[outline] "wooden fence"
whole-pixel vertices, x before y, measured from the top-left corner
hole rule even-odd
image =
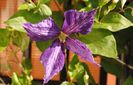
[[[4,28],[5,26],[4,21],[5,21],[17,11],[17,7],[22,3],[25,1],[24,0],[0,0],[0,28]],[[30,56],[32,64],[32,73],[31,73],[35,80],[36,79],[42,80],[43,78],[44,73],[44,69],[42,65],[39,60],[39,59],[41,52],[39,50],[36,46],[35,42],[33,42],[31,46],[31,52],[30,50],[31,55],[30,53],[31,56]],[[88,66],[97,84],[106,85],[116,85],[116,77],[113,75],[108,73],[107,75],[103,76],[104,75],[101,69],[97,67],[96,67],[90,63],[87,63]],[[0,63],[1,64],[5,64],[5,65],[7,64],[9,59],[8,54],[8,52],[10,52],[15,49],[19,49],[18,50],[20,49],[15,46],[11,44],[5,51],[0,53]],[[1,65],[0,66],[0,75],[6,74],[3,76],[7,75],[5,76],[10,76],[12,72],[10,71],[18,71],[16,72],[20,73],[20,69],[18,65],[17,64],[13,64],[13,66],[12,64],[13,70],[5,69],[2,68]],[[51,5],[52,10],[54,10],[58,11],[58,7],[56,5],[54,1],[53,2],[52,0]],[[17,54],[19,61],[18,63],[21,63],[22,59],[22,54],[19,50]],[[52,80],[60,81],[58,80],[62,79],[59,77],[61,77],[60,72],[59,74],[55,76]],[[100,57],[96,57],[95,59],[99,64],[100,62]],[[72,53],[70,53],[70,58],[72,57]],[[3,57],[3,61],[2,59]]]

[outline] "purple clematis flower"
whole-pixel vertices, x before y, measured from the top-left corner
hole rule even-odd
[[[48,17],[48,18],[36,24],[26,23],[24,23],[23,27],[24,27],[31,39],[37,41],[45,41],[49,40],[54,39],[54,40],[51,46],[44,51],[41,56],[40,59],[43,64],[45,68],[45,72],[44,83],[46,83],[55,75],[60,71],[61,71],[64,65],[65,59],[65,48],[75,53],[83,59],[87,61],[89,61],[95,64],[97,63],[93,59],[91,51],[88,49],[86,45],[75,38],[71,38],[70,35],[75,33],[86,34],[90,32],[92,27],[93,21],[94,23],[94,18],[96,11],[97,10],[93,10],[89,12],[79,12],[75,10],[69,10],[64,13],[65,18],[64,23],[61,31],[55,23],[52,18]]]

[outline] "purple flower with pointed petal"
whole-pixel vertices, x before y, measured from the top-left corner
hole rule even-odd
[[[94,23],[94,18],[96,11],[97,10],[93,10],[89,12],[79,12],[75,10],[69,10],[64,13],[65,18],[63,26],[61,31],[54,22],[52,18],[50,18],[50,17],[36,24],[26,23],[24,23],[23,27],[24,27],[31,39],[37,41],[46,41],[52,39],[54,39],[54,41],[51,46],[44,51],[41,56],[40,59],[43,64],[45,68],[44,84],[45,83],[46,83],[55,75],[60,71],[61,71],[64,65],[65,57],[65,48],[75,53],[83,59],[91,62],[97,65],[92,56],[92,54],[91,52],[84,43],[80,42],[79,40],[75,38],[72,38],[68,35],[76,33],[86,34],[90,32],[92,27],[93,21]]]

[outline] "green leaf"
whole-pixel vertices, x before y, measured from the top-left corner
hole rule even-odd
[[[86,35],[80,35],[79,38],[81,41],[85,43],[92,52],[94,54],[96,54],[112,58],[117,58],[117,55],[116,42],[114,37],[110,31],[102,29],[93,29],[92,32]]]
[[[12,75],[12,81],[11,85],[21,85],[21,83],[19,82],[17,74],[14,72]]]
[[[52,17],[59,28],[61,28],[63,23],[64,18],[63,13],[59,11],[60,12],[54,12],[56,11],[52,12]]]
[[[127,28],[131,26],[133,26],[133,23],[120,14],[115,12],[112,12],[102,18],[100,22],[98,23],[94,23],[93,29],[94,28],[98,28],[96,29],[102,28],[103,29],[107,29],[113,32],[114,32]]]
[[[28,75],[24,73],[22,73],[22,74],[18,76],[18,79],[21,84],[22,85],[32,85],[32,81],[33,79],[31,75]]]
[[[129,76],[126,80],[123,85],[133,85],[133,77]]]
[[[26,3],[28,2],[21,4],[18,9],[19,10],[30,10],[36,7],[36,6],[30,3]]]
[[[36,23],[40,21],[46,17],[43,17],[37,13],[33,13],[32,11],[21,10],[17,12],[12,16],[12,17],[5,22],[7,25],[18,31],[22,32],[26,32],[23,27],[23,23],[27,22]]]
[[[23,58],[22,67],[23,65],[24,70],[27,75],[31,75],[30,74],[32,67],[31,62],[29,58]]]
[[[66,81],[65,81],[60,84],[61,85],[76,85],[74,83]]]
[[[88,79],[87,75],[88,77],[88,75],[84,67],[80,61],[79,63],[79,61],[76,55],[75,55],[70,63],[68,67],[68,74],[70,77],[71,82],[72,81],[77,80],[78,85],[88,85],[88,81],[87,83]]]
[[[40,5],[38,10],[41,15],[44,16],[48,16],[52,15],[52,11],[51,10],[47,5],[43,4]]]
[[[7,47],[10,40],[10,32],[6,29],[4,29],[0,28],[0,51],[2,51]]]
[[[20,47],[22,51],[24,51],[28,48],[30,39],[29,38],[26,33],[17,31],[14,31],[12,36],[13,44],[14,44],[19,47]]]
[[[116,6],[118,4],[115,3],[113,3],[109,5],[108,8],[109,11],[113,10]]]
[[[110,58],[102,57],[102,61],[101,64],[105,71],[116,75],[118,78],[121,78],[125,69],[124,64],[124,63],[117,59]]]
[[[6,22],[7,25],[13,28],[18,31],[22,32],[26,32],[22,26],[22,22],[23,23],[27,21],[23,18],[25,17],[18,17],[16,18],[10,19],[7,21]]]
[[[37,41],[36,44],[40,51],[42,51],[42,52],[49,47],[52,43],[52,41],[48,40],[50,41],[43,41],[45,42],[41,41]]]
[[[101,7],[107,4],[110,0],[99,0],[99,6]]]
[[[77,57],[79,56],[75,55],[74,55],[72,60],[69,65],[69,69],[71,69],[75,68],[75,63],[76,65],[79,61]]]

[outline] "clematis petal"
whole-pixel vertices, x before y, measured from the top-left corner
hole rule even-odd
[[[57,27],[52,18],[50,18],[50,17],[36,24],[26,23],[23,24],[23,26],[28,33],[28,34],[32,40],[39,41],[43,41],[55,38],[60,32],[59,28]]]
[[[44,84],[45,83],[46,83],[55,75],[60,71],[61,71],[64,65],[65,54],[64,51],[62,44],[58,41],[60,40],[55,40],[57,41],[54,41],[52,45],[47,49],[45,51],[41,56],[40,59],[43,64],[45,68]]]
[[[64,13],[65,19],[63,26],[63,27],[62,31],[67,34],[75,33],[79,33],[78,32],[82,34],[86,34],[90,32],[92,27],[93,21],[94,23],[94,18],[96,11],[97,10],[93,10],[89,12],[79,12],[75,10],[71,10],[67,11]]]
[[[66,45],[67,49],[68,49],[75,53],[83,59],[91,62],[95,64],[96,64],[96,63],[93,58],[91,51],[89,50],[85,44],[76,39],[71,38],[67,38],[66,41]]]

